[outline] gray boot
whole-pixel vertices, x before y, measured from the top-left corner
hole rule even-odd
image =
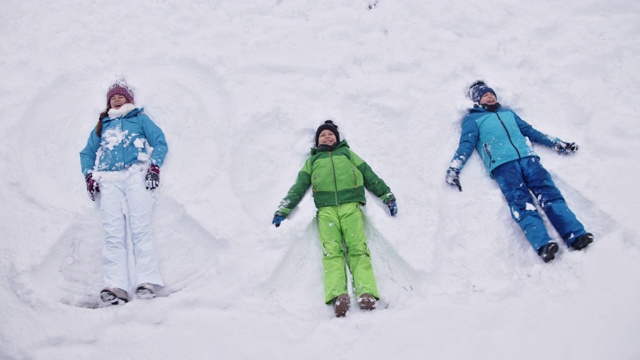
[[[113,305],[119,305],[127,303],[129,300],[128,295],[126,291],[119,288],[107,288],[109,287],[103,289],[100,293],[101,300],[106,303],[109,303]]]
[[[154,298],[156,295],[155,285],[148,283],[142,283],[137,287],[135,292],[137,297],[143,299],[147,299]]]

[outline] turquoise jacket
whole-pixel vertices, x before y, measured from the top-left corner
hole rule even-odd
[[[86,147],[80,152],[81,168],[84,176],[93,171],[117,171],[125,169],[136,163],[143,163],[147,162],[160,166],[162,165],[168,151],[168,146],[163,131],[147,116],[143,113],[143,109],[135,109],[125,115],[115,118],[103,117],[102,122],[102,136],[97,137],[95,127],[89,136]],[[151,155],[147,155],[149,146],[153,148]]]
[[[472,108],[462,122],[462,129],[459,146],[451,162],[450,166],[459,170],[463,168],[475,148],[481,157],[486,168],[490,172],[497,167],[507,162],[531,156],[539,157],[533,150],[531,142],[536,142],[548,147],[553,147],[555,139],[538,131],[519,117],[516,113],[509,109],[499,108],[495,111],[489,111],[477,106]]]

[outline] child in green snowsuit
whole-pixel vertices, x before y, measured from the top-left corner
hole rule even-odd
[[[340,141],[338,128],[330,119],[317,129],[315,140],[316,147],[311,149],[311,154],[298,174],[296,182],[290,189],[287,195],[281,202],[274,216],[272,223],[277,227],[299,203],[310,186],[313,188],[313,197],[316,206],[320,240],[322,244],[324,273],[325,303],[332,303],[337,317],[345,316],[350,304],[347,288],[347,276],[345,266],[345,252],[343,241],[346,246],[346,259],[353,277],[354,286],[360,307],[366,310],[373,310],[379,297],[363,226],[363,219],[360,206],[365,204],[365,188],[381,199],[388,207],[392,216],[397,214],[396,200],[386,183],[375,174],[368,164],[352,151],[346,141]]]

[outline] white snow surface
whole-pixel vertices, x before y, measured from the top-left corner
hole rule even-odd
[[[637,225],[640,131],[640,2],[627,0],[585,1],[264,0],[29,1],[3,0],[0,15],[0,199],[0,359],[640,359],[640,236]],[[96,298],[102,286],[101,264],[102,229],[97,205],[88,199],[78,157],[105,104],[106,88],[121,77],[134,87],[136,102],[165,132],[170,149],[162,171],[153,226],[161,269],[171,295],[150,300],[135,299],[124,306],[90,309],[78,305]],[[501,193],[475,153],[461,173],[462,193],[444,183],[445,172],[459,141],[460,119],[471,104],[464,96],[468,84],[482,78],[497,91],[499,100],[544,133],[580,144],[578,153],[565,157],[538,145],[536,149],[575,213],[597,240],[584,252],[571,251],[562,243],[556,260],[545,265],[530,247],[510,214]],[[340,126],[341,136],[390,186],[398,199],[398,217],[392,218],[383,204],[370,193],[364,211],[369,244],[382,298],[378,311],[353,311],[339,320],[323,302],[321,254],[310,193],[278,230],[270,224],[273,214],[309,153],[316,127],[330,117]]]

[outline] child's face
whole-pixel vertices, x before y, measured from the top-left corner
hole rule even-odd
[[[318,138],[318,145],[325,145],[332,146],[336,141],[336,137],[334,133],[332,131],[325,129],[320,134]]]
[[[110,107],[114,109],[118,109],[123,105],[127,103],[128,103],[128,101],[125,96],[118,94],[116,94],[111,97],[110,102]]]
[[[480,104],[482,105],[486,104],[487,105],[493,105],[495,104],[497,99],[496,98],[494,94],[490,92],[488,92],[484,94],[480,100]]]

